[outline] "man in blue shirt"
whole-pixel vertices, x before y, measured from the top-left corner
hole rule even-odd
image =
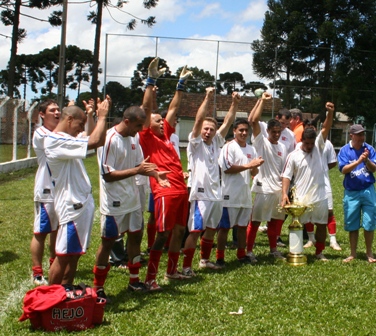
[[[376,154],[374,148],[365,142],[365,129],[360,124],[355,124],[350,127],[350,135],[351,141],[340,150],[338,157],[339,169],[345,176],[343,184],[345,189],[343,202],[344,206],[344,212],[345,230],[349,232],[351,254],[343,262],[350,262],[356,258],[356,252],[359,233],[359,228],[362,226],[364,230],[364,235],[368,262],[372,263],[376,262],[372,250],[372,246],[374,235],[376,209],[375,211],[376,197],[374,185],[375,181],[373,174],[376,170]],[[359,222],[362,217],[362,223]]]

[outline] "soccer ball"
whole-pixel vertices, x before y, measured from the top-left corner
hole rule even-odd
[[[254,91],[254,95],[258,98],[260,98],[264,92],[264,89],[260,88],[259,88]]]

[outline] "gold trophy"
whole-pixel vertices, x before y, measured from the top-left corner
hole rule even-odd
[[[307,261],[307,257],[303,253],[303,227],[298,218],[303,215],[307,211],[312,211],[312,207],[307,205],[300,204],[300,203],[295,201],[295,194],[296,190],[294,186],[291,190],[292,196],[292,201],[290,204],[286,204],[282,209],[288,214],[292,216],[292,221],[288,228],[289,228],[289,252],[287,256],[287,263],[293,266],[301,266],[306,265]]]

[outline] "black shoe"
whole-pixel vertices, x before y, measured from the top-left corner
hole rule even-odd
[[[286,244],[282,241],[281,237],[278,237],[277,242],[277,246],[280,247],[286,247]]]
[[[217,259],[215,265],[220,268],[224,268],[225,267],[225,263],[224,259]]]
[[[97,293],[97,297],[104,299],[105,299],[107,304],[110,304],[111,303],[111,299],[108,297],[107,296],[105,293],[103,288],[99,288],[101,289],[98,289],[96,293]]]
[[[137,292],[139,291],[143,292],[148,290],[147,289],[146,285],[142,282],[135,282],[137,283],[132,283],[134,284],[129,283],[128,288],[128,290]]]

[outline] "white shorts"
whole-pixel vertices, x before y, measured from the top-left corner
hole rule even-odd
[[[256,193],[253,205],[252,214],[252,221],[258,222],[269,221],[272,219],[277,219],[282,220],[285,218],[285,214],[283,211],[279,212],[278,207],[281,201],[281,193],[273,194],[266,194]]]
[[[118,236],[127,232],[136,232],[142,230],[142,214],[141,209],[131,212],[127,214],[111,216],[112,215],[101,215],[101,237],[110,239],[120,237]]]
[[[190,205],[190,210],[187,227],[190,232],[201,231],[205,230],[207,228],[216,229],[221,218],[222,212],[222,202],[218,201],[209,201],[193,200]]]
[[[234,226],[236,225],[244,227],[248,225],[250,218],[252,210],[251,208],[240,208],[228,207],[224,207],[222,217],[220,221],[219,228],[226,229],[230,229]]]
[[[333,201],[332,192],[328,193],[330,192],[327,193],[328,199],[328,209],[333,210]]]
[[[324,224],[326,225],[328,221],[328,199],[327,199],[317,202],[312,205],[313,206],[312,211],[305,212],[300,218],[300,222],[303,224],[310,223],[308,222],[315,224]]]
[[[140,200],[141,206],[141,210],[142,212],[145,211],[146,198],[147,186],[146,184],[142,184],[144,185],[139,185],[137,186],[139,190]]]
[[[43,202],[34,202],[34,213],[35,217],[34,222],[34,234],[45,234],[53,232],[58,229],[58,218],[54,208],[54,202],[41,203]]]
[[[56,255],[60,256],[61,255],[80,255],[86,253],[87,248],[89,247],[92,228],[94,216],[94,202],[92,197],[87,203],[81,215],[74,220],[64,224],[59,225],[56,242]]]

